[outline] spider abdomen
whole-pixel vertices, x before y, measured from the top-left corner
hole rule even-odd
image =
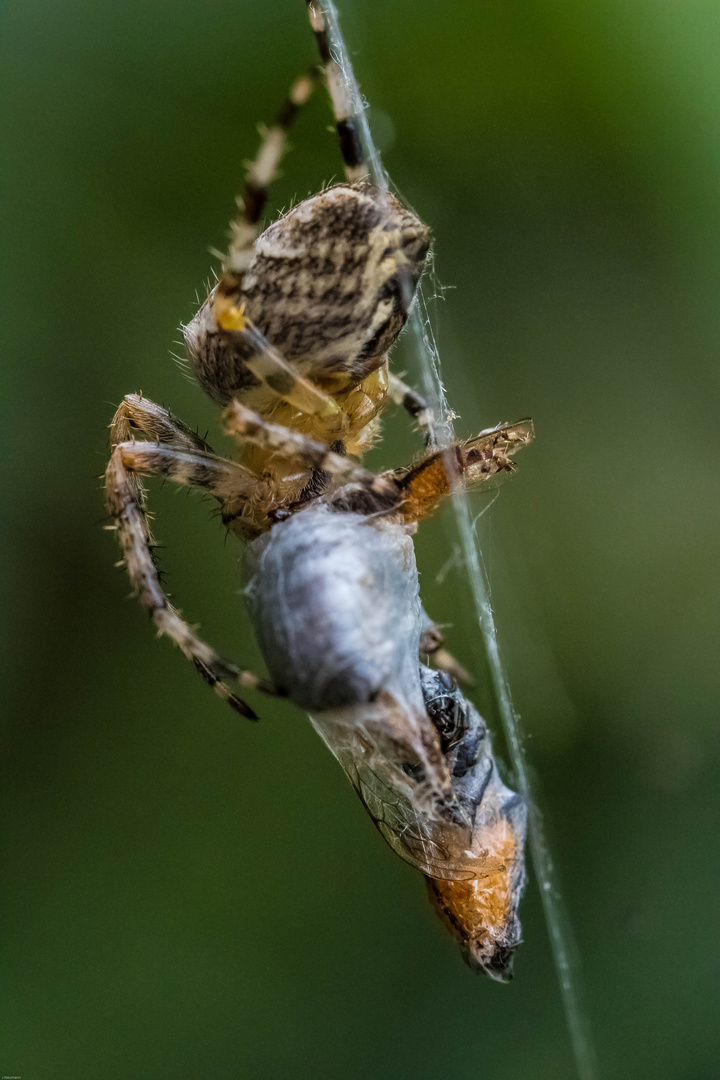
[[[297,205],[258,237],[252,259],[241,286],[245,315],[279,353],[303,375],[333,391],[356,385],[384,362],[384,356],[404,325],[408,308],[426,261],[430,231],[412,212],[404,208],[392,194],[366,183],[336,185]],[[242,396],[259,384],[244,364],[242,342],[227,339],[217,332],[212,295],[184,330],[189,355],[202,388],[219,404],[227,404],[233,396]]]
[[[337,185],[300,204],[263,232],[256,245],[255,255],[242,286],[249,316],[283,356],[320,381],[339,372],[348,382],[357,383],[378,366],[406,320],[409,303],[425,263],[429,242],[428,229],[390,194],[368,184]]]

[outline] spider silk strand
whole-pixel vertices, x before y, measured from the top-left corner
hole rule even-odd
[[[471,516],[467,495],[461,488],[453,495],[452,506],[477,620],[488,662],[495,696],[518,786],[527,803],[529,816],[529,843],[533,867],[539,887],[561,994],[563,1008],[579,1080],[596,1080],[598,1074],[587,1012],[584,1006],[579,967],[574,937],[557,882],[557,875],[545,835],[542,816],[532,789],[520,720],[515,710],[500,651],[490,597],[488,581]],[[440,359],[421,285],[408,319],[408,328],[423,393],[435,417],[433,435],[440,446],[450,445],[456,438],[442,380]],[[364,103],[340,29],[336,7],[332,0],[323,0],[333,57],[342,71],[354,110],[371,178],[380,189],[389,190],[390,184],[371,134]]]

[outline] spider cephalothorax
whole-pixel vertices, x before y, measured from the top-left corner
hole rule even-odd
[[[107,503],[134,589],[161,634],[169,635],[217,693],[243,716],[256,717],[230,684],[288,697],[326,718],[325,735],[388,841],[435,883],[434,901],[477,963],[490,972],[503,970],[520,931],[513,917],[522,886],[523,812],[513,810],[507,789],[490,776],[495,765],[476,713],[449,739],[418,666],[418,653],[434,654],[436,667],[459,674],[463,671],[440,647],[443,636],[421,611],[410,532],[457,483],[476,484],[510,467],[509,456],[533,437],[530,421],[502,425],[442,450],[433,444],[431,416],[422,398],[388,371],[388,352],[406,321],[428,253],[429,230],[385,188],[369,182],[352,101],[330,48],[322,8],[307,2],[332,102],[347,180],[306,199],[261,232],[259,220],[284,148],[286,130],[318,79],[318,71],[300,76],[250,166],[239,216],[232,224],[232,241],[217,284],[184,332],[192,368],[202,388],[223,410],[225,429],[241,443],[237,459],[216,456],[209,444],[165,409],[135,393],[124,398],[111,425],[113,450],[106,474]],[[200,489],[217,499],[223,522],[272,573],[254,588],[254,619],[273,682],[236,667],[209,647],[168,601],[155,562],[141,476],[159,476]],[[389,398],[404,406],[425,430],[426,453],[410,467],[373,474],[359,460],[377,435],[379,413]],[[357,763],[374,765],[372,782],[356,771]],[[455,717],[460,694],[450,702]]]

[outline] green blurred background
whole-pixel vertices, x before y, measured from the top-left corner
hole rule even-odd
[[[3,990],[0,1072],[33,1080],[352,1078],[356,1080],[561,1080],[575,1076],[536,886],[531,880],[522,908],[525,941],[509,988],[473,977],[428,907],[421,878],[385,848],[337,766],[296,709],[261,700],[262,725],[244,725],[225,710],[167,643],[157,642],[118,570],[113,536],[103,532],[100,486],[112,410],[126,392],[143,390],[228,449],[213,409],[167,355],[211,269],[260,120],[270,118],[296,72],[315,59],[302,0],[67,0],[6,0],[0,17],[4,183],[3,456],[4,715]],[[583,964],[602,1077],[707,1080],[720,1076],[717,1015],[718,637],[717,351],[720,340],[720,8],[714,0],[486,0],[346,0],[342,20],[386,163],[402,194],[433,227],[444,301],[435,306],[446,384],[463,433],[532,413],[538,438],[480,525],[504,650]],[[239,596],[238,549],[199,499],[153,488],[169,583],[184,611],[226,653],[258,663]],[[422,592],[435,618],[452,624],[450,647],[472,666],[476,634],[457,572],[440,579],[453,545],[447,512],[421,529]],[[318,95],[300,118],[272,212],[340,174],[326,102]],[[401,463],[415,443],[396,416],[375,462]]]

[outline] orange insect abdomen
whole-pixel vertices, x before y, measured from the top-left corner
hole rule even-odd
[[[455,880],[427,878],[430,897],[441,918],[461,944],[469,961],[500,981],[507,981],[511,976],[510,968],[513,952],[519,941],[519,925],[516,914],[518,891],[522,886],[524,876],[516,858],[516,840],[508,822],[501,819],[496,824],[488,854],[486,874],[467,880]]]

